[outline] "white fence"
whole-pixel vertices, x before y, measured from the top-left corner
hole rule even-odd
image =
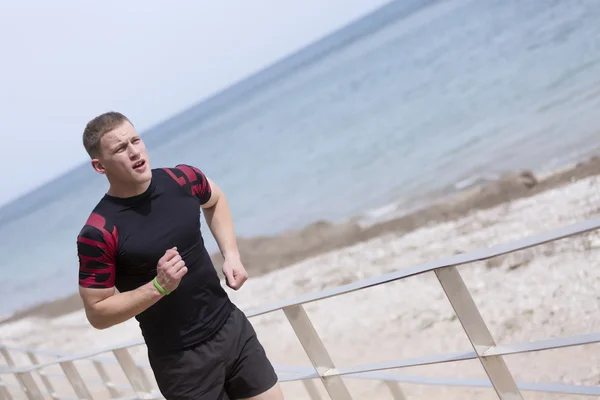
[[[592,219],[544,234],[415,266],[385,275],[353,283],[270,306],[247,313],[250,318],[281,310],[287,318],[312,364],[303,368],[275,365],[281,381],[302,381],[311,399],[322,399],[314,380],[319,379],[332,400],[353,399],[345,383],[345,379],[363,379],[385,381],[393,398],[397,400],[405,399],[401,383],[474,387],[492,387],[500,400],[523,399],[521,392],[528,391],[600,396],[600,386],[589,386],[548,383],[516,382],[504,361],[503,356],[600,342],[600,333],[505,345],[496,344],[458,270],[458,266],[484,260],[594,230],[600,228],[600,219]],[[304,309],[305,304],[426,273],[434,273],[442,287],[473,348],[461,352],[338,368],[334,364]],[[22,398],[33,400],[48,399],[95,399],[90,388],[100,386],[114,399],[158,399],[162,397],[147,374],[148,363],[135,362],[129,350],[144,343],[136,342],[73,356],[63,356],[59,354],[28,349],[0,346],[0,352],[5,359],[5,366],[0,366],[0,400]],[[386,372],[391,369],[444,363],[478,359],[489,379],[471,379],[419,377]],[[66,378],[74,395],[59,393],[51,381],[52,376]],[[90,361],[98,378],[84,378],[75,361]],[[17,366],[13,359],[15,353],[27,354],[31,365]],[[111,364],[119,365],[123,380],[110,376],[107,366]],[[7,384],[8,378],[16,378],[16,385]],[[52,358],[46,362],[38,361],[41,356]]]

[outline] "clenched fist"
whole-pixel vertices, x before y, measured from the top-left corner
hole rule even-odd
[[[179,254],[176,247],[171,248],[173,249],[168,249],[158,262],[157,267],[157,275],[156,280],[163,289],[170,293],[178,287],[181,280],[188,270],[182,258]]]
[[[248,278],[248,274],[241,262],[239,257],[226,257],[223,266],[223,272],[226,278],[226,285],[233,289],[238,291]]]

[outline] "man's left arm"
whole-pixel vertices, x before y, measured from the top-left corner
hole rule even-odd
[[[214,181],[204,176],[207,186],[205,190],[207,200],[201,204],[208,225],[219,247],[221,253],[224,259],[223,268],[223,272],[226,278],[227,285],[234,290],[238,290],[244,283],[248,279],[248,275],[241,261],[236,239],[231,213],[226,197],[220,187]]]

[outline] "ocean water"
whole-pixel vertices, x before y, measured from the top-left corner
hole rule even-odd
[[[369,215],[422,204],[451,188],[473,179],[493,177],[504,172],[524,168],[544,171],[596,151],[600,129],[597,118],[600,100],[600,3],[596,0],[551,0],[524,2],[515,0],[455,1],[443,1],[394,22],[307,65],[297,68],[260,90],[206,118],[166,122],[180,129],[177,134],[149,147],[154,167],[188,163],[198,166],[225,190],[232,208],[237,232],[241,236],[269,235],[304,226],[318,220],[340,221],[358,215]],[[107,186],[102,177],[91,173],[83,180],[74,178],[67,195],[47,187],[43,195],[50,200],[20,217],[7,220],[0,227],[0,275],[4,286],[0,314],[77,292],[76,235]],[[209,248],[216,249],[214,241],[208,239]]]

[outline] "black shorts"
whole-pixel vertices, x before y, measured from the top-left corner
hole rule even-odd
[[[243,312],[234,306],[229,318],[212,339],[192,348],[164,355],[154,355],[149,352],[149,361],[160,390],[166,400],[232,400],[259,395],[274,386],[277,382],[278,378],[271,363],[267,358],[263,347],[258,340],[255,331]]]

